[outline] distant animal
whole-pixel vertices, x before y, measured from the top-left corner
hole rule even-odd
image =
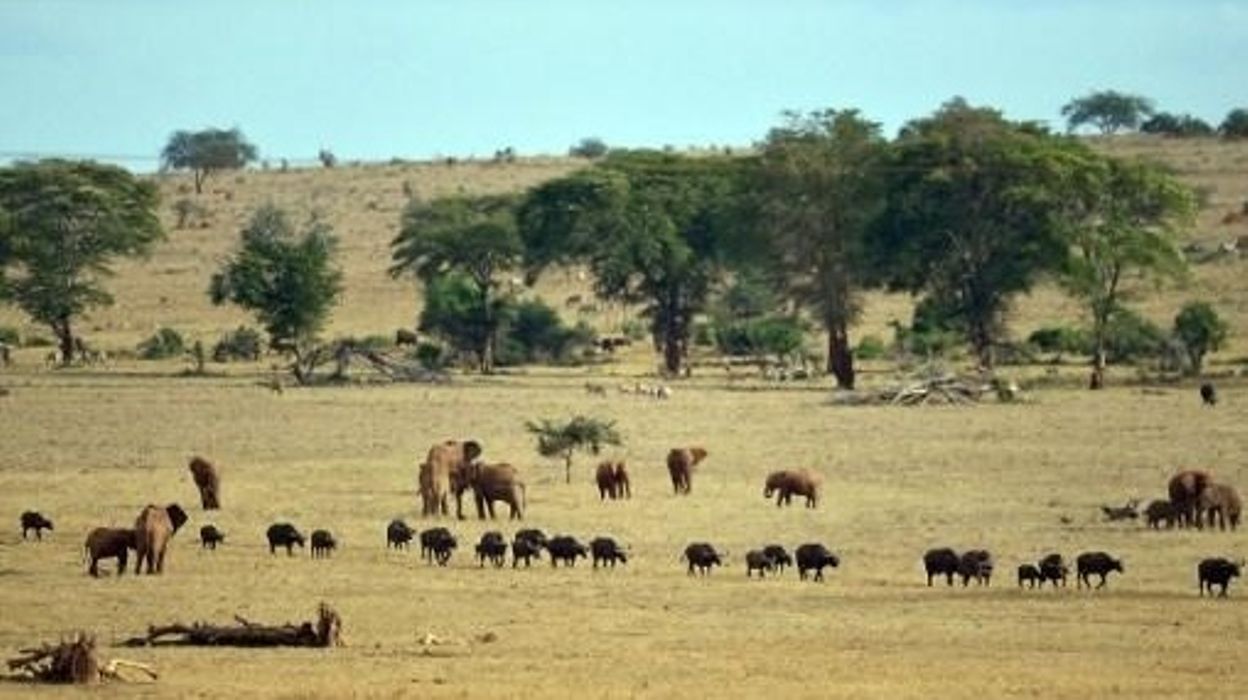
[[[693,575],[696,568],[700,574],[704,576],[709,574],[713,566],[722,566],[722,560],[712,545],[708,543],[698,542],[689,544],[684,551],[684,558],[688,563],[688,575]]]
[[[585,382],[585,386],[586,392],[591,395],[606,396],[607,392],[606,387],[601,384],[589,382]]]
[[[1039,569],[1041,577],[1040,582],[1041,587],[1047,582],[1051,582],[1056,589],[1060,581],[1060,585],[1065,588],[1069,570],[1060,554],[1055,553],[1051,553],[1042,558],[1039,563]]]
[[[1197,519],[1212,528],[1215,523],[1215,517],[1219,529],[1225,530],[1229,522],[1230,530],[1235,530],[1239,524],[1242,508],[1242,501],[1236,490],[1229,485],[1220,483],[1210,483],[1199,497],[1197,507]],[[1201,521],[1202,513],[1204,517]]]
[[[565,305],[570,308],[579,306],[584,300],[583,295],[579,294],[573,294],[566,297],[564,301]]]
[[[667,457],[667,465],[675,494],[689,494],[691,490],[691,478],[694,467],[708,456],[708,451],[701,447],[691,447],[687,448],[675,448],[670,451]]]
[[[587,559],[588,553],[586,547],[571,536],[562,535],[552,537],[545,546],[550,555],[552,567],[556,567],[559,561],[563,561],[566,566],[573,567],[578,557]]]
[[[482,446],[477,441],[447,441],[432,445],[420,466],[418,478],[419,490],[422,501],[422,516],[448,515],[448,498],[453,495],[456,501],[456,517],[462,520],[462,494],[469,488],[467,469],[482,455]]]
[[[1131,499],[1123,506],[1119,507],[1102,505],[1101,509],[1103,512],[1105,521],[1115,521],[1127,519],[1135,519],[1139,516],[1137,508],[1139,503],[1139,499]]]
[[[942,575],[946,577],[948,585],[953,586],[953,576],[959,572],[960,557],[952,548],[933,548],[924,553],[923,560],[927,576],[927,586],[931,586],[934,577]]]
[[[615,569],[616,563],[627,564],[627,556],[624,550],[613,538],[604,536],[593,539],[590,543],[590,551],[594,568],[598,568],[600,561],[604,566],[608,565]]]
[[[1043,580],[1040,570],[1036,565],[1028,564],[1019,565],[1017,572],[1018,580],[1018,586],[1022,588],[1025,582],[1030,588],[1034,588],[1038,582],[1042,584]]]
[[[430,563],[436,562],[440,566],[446,566],[457,545],[457,540],[450,531],[443,527],[437,527],[422,531],[419,536],[421,547],[421,557]]]
[[[754,571],[758,572],[760,578],[765,578],[766,573],[774,570],[775,563],[772,557],[762,550],[751,550],[746,553],[745,558],[747,566],[747,578],[751,577]]]
[[[224,541],[226,535],[213,524],[208,524],[200,528],[201,549],[206,549],[215,550],[218,544]]]
[[[1168,530],[1174,527],[1178,516],[1172,504],[1169,500],[1162,500],[1158,499],[1150,502],[1144,512],[1147,526],[1154,529],[1160,529],[1163,523]]]
[[[839,558],[828,550],[824,545],[817,543],[808,543],[799,546],[795,551],[795,558],[800,580],[805,580],[807,571],[814,570],[813,581],[823,581],[823,568],[828,567],[835,568],[839,566]]]
[[[817,507],[819,490],[822,483],[822,477],[817,473],[805,468],[793,470],[782,470],[773,472],[765,479],[764,497],[769,498],[776,493],[776,506],[790,505],[793,494],[805,497],[807,509]]]
[[[1221,587],[1220,597],[1226,597],[1230,579],[1241,576],[1242,563],[1235,563],[1227,559],[1220,558],[1208,558],[1201,561],[1197,567],[1200,596],[1204,596],[1207,588],[1209,596],[1213,597],[1213,588],[1216,584]]]
[[[415,531],[402,520],[398,519],[391,521],[388,525],[386,530],[387,544],[387,548],[393,547],[397,549],[402,548],[406,549],[409,548],[409,544],[415,535]]]
[[[118,563],[118,576],[124,575],[127,568],[128,552],[136,547],[136,534],[134,529],[124,529],[99,527],[92,530],[88,535],[84,543],[84,554],[89,560],[88,573],[95,578],[99,576],[98,562],[103,559],[116,558]]]
[[[772,560],[773,564],[778,571],[782,573],[785,567],[793,565],[793,559],[783,546],[773,544],[765,546],[762,551],[765,554]]]
[[[289,556],[293,555],[293,547],[297,545],[302,548],[306,545],[303,535],[289,522],[273,523],[266,531],[266,535],[270,548],[271,554],[275,554],[277,547],[285,547]]]
[[[200,492],[202,506],[204,510],[220,509],[220,478],[217,468],[211,463],[199,456],[193,456],[190,461],[188,467],[192,474],[194,482]]]
[[[494,503],[499,500],[510,507],[509,519],[523,519],[523,510],[526,505],[526,488],[515,467],[508,463],[486,464],[471,462],[463,471],[465,483],[472,489],[479,519],[484,519],[487,511],[490,519],[496,518]]]
[[[601,501],[609,498],[613,500],[631,498],[631,487],[626,464],[622,461],[605,460],[598,465],[596,472],[596,479]]]
[[[507,543],[501,532],[495,531],[490,531],[483,534],[475,548],[480,567],[484,567],[486,560],[490,561],[495,567],[501,567],[505,562],[507,547]]]
[[[654,392],[654,398],[662,400],[669,400],[672,396],[672,390],[666,385],[659,385]]]
[[[541,542],[532,539],[521,537],[517,535],[512,543],[513,569],[517,567],[519,561],[523,559],[527,567],[529,567],[533,558],[541,559],[541,553],[545,545],[544,537]]]
[[[1200,385],[1199,391],[1203,406],[1210,407],[1216,406],[1218,398],[1215,386],[1209,382],[1205,382]]]
[[[136,575],[140,573],[140,569],[146,564],[146,573],[150,575],[163,573],[163,566],[168,543],[188,518],[185,512],[177,503],[166,506],[147,505],[140,513],[135,522]]]
[[[1099,575],[1100,581],[1096,588],[1100,589],[1106,585],[1108,574],[1114,571],[1125,572],[1122,562],[1101,551],[1081,553],[1076,559],[1077,587],[1082,588],[1083,586],[1092,587],[1088,578],[1092,575]]]
[[[595,344],[602,350],[608,353],[613,353],[617,348],[631,346],[632,340],[624,336],[604,336],[597,339]]]
[[[1168,494],[1172,505],[1176,513],[1176,521],[1183,527],[1200,526],[1200,519],[1198,510],[1200,497],[1211,482],[1211,477],[1208,472],[1197,470],[1184,470],[1175,474],[1168,483]]]
[[[23,540],[27,539],[29,530],[34,530],[38,541],[42,539],[42,530],[46,529],[50,531],[54,531],[53,523],[39,512],[35,511],[24,511],[20,517],[20,522]]]
[[[416,346],[419,341],[419,336],[415,331],[403,328],[395,330],[395,337],[394,341],[396,346]]]
[[[958,572],[965,588],[971,579],[976,580],[977,584],[986,586],[990,585],[991,578],[993,571],[993,560],[990,553],[985,550],[970,550],[963,553],[959,559]]]
[[[310,553],[313,558],[328,558],[337,547],[337,541],[329,531],[322,529],[312,531],[310,538]]]

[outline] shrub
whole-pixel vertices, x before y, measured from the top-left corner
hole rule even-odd
[[[706,347],[713,346],[715,341],[713,327],[709,322],[701,321],[694,324],[693,329],[693,342],[695,346]]]
[[[259,359],[262,353],[263,339],[259,331],[241,325],[239,328],[222,336],[214,346],[212,352],[212,358],[214,362],[222,363],[236,360],[247,361],[255,361]]]
[[[798,318],[787,316],[765,316],[758,318],[725,322],[715,327],[715,343],[720,352],[727,355],[742,356],[770,354],[781,356],[789,356],[799,351],[804,343],[805,324]]]
[[[620,330],[621,334],[633,341],[638,341],[646,338],[649,332],[645,324],[636,319],[627,319],[621,325]]]
[[[442,345],[423,341],[418,343],[410,355],[424,368],[429,371],[436,371],[444,369],[449,364],[449,358]]]
[[[867,335],[862,337],[853,352],[855,358],[862,360],[874,360],[883,358],[887,354],[887,349],[884,342],[876,336],[872,335]]]
[[[1166,335],[1157,325],[1128,309],[1120,309],[1111,316],[1106,327],[1106,357],[1108,362],[1115,363],[1131,362],[1139,359],[1158,357],[1162,352],[1166,342]]]
[[[1092,351],[1090,339],[1087,332],[1081,329],[1064,326],[1038,328],[1028,336],[1027,342],[1041,352],[1057,354],[1089,355]]]
[[[24,338],[24,346],[30,348],[36,348],[51,347],[56,345],[55,341],[48,337],[40,335],[31,335]]]
[[[175,330],[163,326],[152,336],[140,343],[137,347],[138,357],[145,360],[157,360],[180,356],[187,350],[183,337]]]
[[[603,157],[608,153],[609,149],[605,142],[598,138],[592,137],[583,139],[578,143],[569,148],[569,155],[573,157],[579,157],[589,159],[595,159]]]
[[[21,336],[17,329],[9,326],[0,326],[0,343],[6,344],[12,346],[19,346],[21,342]]]
[[[1202,370],[1204,356],[1209,352],[1218,350],[1225,341],[1229,333],[1229,326],[1207,302],[1187,302],[1174,320],[1174,334],[1186,350],[1189,357],[1192,371],[1198,373]]]
[[[577,347],[590,344],[595,336],[592,330],[582,322],[572,329],[563,324],[555,310],[538,299],[515,304],[506,327],[498,358],[499,364],[516,364],[538,362],[567,361]]]

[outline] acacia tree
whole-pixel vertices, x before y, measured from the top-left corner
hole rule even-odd
[[[404,211],[400,233],[391,243],[393,264],[389,271],[394,276],[412,274],[428,287],[437,280],[451,274],[461,275],[472,285],[475,301],[470,310],[479,332],[472,335],[480,371],[488,373],[493,370],[499,329],[503,320],[500,288],[503,274],[518,267],[522,259],[523,244],[517,231],[514,212],[515,199],[504,196],[450,197],[427,203],[412,201]]]
[[[1181,277],[1186,267],[1176,244],[1178,231],[1191,221],[1192,199],[1189,190],[1166,173],[1153,166],[1099,156],[1082,147],[1073,146],[1061,176],[1067,185],[1059,198],[1071,251],[1059,278],[1068,292],[1085,304],[1091,319],[1092,366],[1089,387],[1094,390],[1104,387],[1109,328],[1115,317],[1125,311],[1123,304],[1129,297],[1128,283]]]
[[[253,312],[269,334],[271,346],[291,355],[294,359],[290,370],[301,385],[310,381],[317,366],[327,358],[328,351],[316,338],[340,296],[342,273],[333,265],[338,241],[327,224],[314,218],[298,233],[284,211],[270,204],[256,210],[240,234],[240,247],[211,278],[209,294],[213,304],[232,303]]]
[[[864,240],[884,206],[884,193],[880,167],[885,145],[878,124],[863,119],[856,110],[828,110],[803,116],[790,112],[785,125],[769,132],[753,177],[759,202],[758,222],[764,234],[773,242],[788,293],[801,304],[812,306],[828,335],[827,370],[836,377],[839,388],[853,389],[855,376],[848,329],[862,314],[861,290],[865,283]]]
[[[0,298],[14,302],[36,322],[48,325],[58,340],[62,362],[70,364],[79,345],[74,332],[74,321],[93,307],[110,305],[114,298],[103,288],[103,280],[112,274],[112,264],[117,258],[146,255],[165,236],[157,218],[158,192],[152,183],[139,180],[122,168],[85,161],[45,160],[33,163],[23,162],[0,170]]]
[[[574,452],[586,450],[595,455],[599,454],[604,445],[621,445],[621,438],[614,426],[614,422],[577,415],[565,423],[558,423],[549,419],[543,419],[539,422],[526,421],[526,429],[537,437],[537,450],[543,457],[557,457],[564,459],[566,483],[571,483],[571,469]]]
[[[212,171],[242,168],[257,158],[257,148],[248,142],[238,128],[228,129],[208,128],[197,132],[180,130],[173,133],[161,153],[162,167],[168,169],[189,169],[193,174],[196,194],[202,193],[202,184]]]
[[[1229,333],[1229,324],[1220,318],[1212,306],[1206,302],[1187,302],[1174,319],[1174,333],[1188,354],[1193,374],[1201,374],[1204,357],[1208,352],[1218,350],[1225,342]]]
[[[1062,107],[1061,115],[1067,119],[1067,131],[1073,131],[1084,125],[1091,125],[1100,131],[1102,135],[1108,135],[1124,129],[1131,130],[1137,129],[1143,121],[1154,113],[1153,101],[1141,96],[1122,93],[1112,90],[1106,90],[1090,93],[1083,97],[1074,99]]]
[[[983,368],[993,367],[993,347],[998,343],[1012,297],[1030,288],[1042,273],[1056,269],[1067,251],[1054,213],[1052,161],[1060,157],[1063,141],[1030,124],[1008,122],[996,110],[972,107],[956,98],[929,117],[907,123],[893,146],[886,177],[889,199],[878,230],[870,239],[875,268],[891,288],[926,294],[930,304],[961,329]]]

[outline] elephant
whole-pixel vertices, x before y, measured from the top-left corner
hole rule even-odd
[[[198,488],[201,496],[203,510],[214,510],[220,508],[220,478],[217,468],[211,463],[199,456],[193,456],[190,461],[188,467],[193,476],[194,482]]]
[[[822,483],[822,476],[806,468],[797,470],[784,470],[773,472],[766,478],[764,493],[764,498],[770,498],[772,494],[776,492],[776,501],[777,507],[790,504],[792,495],[796,494],[806,498],[806,507],[813,508],[817,507],[819,489]]]
[[[600,500],[610,499],[614,500],[618,499],[631,498],[631,486],[625,462],[607,460],[600,463],[597,468],[596,479],[600,495]]]
[[[1219,529],[1225,530],[1229,522],[1230,529],[1235,530],[1239,524],[1242,508],[1242,500],[1234,488],[1229,485],[1221,483],[1210,483],[1202,493],[1197,504],[1197,516],[1198,524],[1206,524],[1212,529],[1215,523],[1215,517]]]
[[[692,447],[688,448],[675,448],[670,451],[667,457],[667,465],[675,494],[689,494],[691,490],[691,477],[693,468],[708,456],[708,451],[701,447]]]
[[[136,543],[135,530],[99,527],[89,533],[84,543],[84,554],[89,560],[89,566],[88,573],[95,578],[99,576],[98,564],[101,559],[114,558],[118,559],[118,576],[124,575],[127,567],[128,553],[130,549],[135,549]]]
[[[502,501],[510,505],[510,519],[523,519],[523,510],[526,496],[524,483],[518,478],[515,467],[507,463],[491,464],[471,463],[465,472],[467,486],[472,489],[479,519],[485,519],[487,510],[491,519],[495,519],[494,501]]]
[[[456,517],[462,520],[462,494],[469,487],[465,471],[482,455],[482,447],[477,441],[447,441],[433,445],[419,470],[419,490],[422,501],[422,516],[448,515],[448,495],[454,494],[456,502]]]
[[[163,563],[169,541],[182,525],[187,522],[188,517],[183,509],[176,503],[164,507],[149,505],[142,510],[135,522],[135,548],[137,557],[135,574],[139,574],[145,561],[148,574],[163,573]]]
[[[1196,470],[1185,470],[1177,473],[1170,480],[1168,484],[1168,492],[1171,504],[1174,508],[1176,520],[1182,527],[1201,526],[1201,521],[1197,506],[1201,496],[1211,482],[1211,475],[1207,472]]]

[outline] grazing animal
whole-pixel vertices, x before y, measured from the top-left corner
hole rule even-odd
[[[613,538],[607,537],[598,537],[590,541],[590,550],[594,568],[598,568],[599,562],[603,563],[604,567],[608,565],[614,569],[617,563],[627,564],[627,554]]]
[[[606,387],[601,384],[590,382],[586,382],[585,385],[586,392],[591,395],[603,396],[605,397],[607,393]]]
[[[547,544],[546,548],[550,555],[552,567],[557,567],[558,561],[564,561],[567,566],[571,567],[575,566],[577,557],[588,558],[588,552],[585,546],[580,543],[573,537],[561,535],[552,537]]]
[[[710,543],[689,543],[684,552],[684,557],[688,564],[688,575],[693,575],[696,568],[700,574],[704,576],[709,574],[713,566],[722,566],[723,564],[719,555]]]
[[[808,469],[803,468],[795,470],[782,470],[773,472],[765,479],[764,497],[769,498],[776,493],[776,506],[790,505],[792,496],[795,494],[806,498],[806,508],[813,508],[817,506],[819,490],[823,479],[819,474]]]
[[[1082,588],[1083,586],[1092,587],[1088,578],[1094,574],[1100,576],[1100,581],[1096,588],[1100,589],[1106,585],[1108,574],[1114,571],[1124,573],[1125,569],[1120,561],[1101,551],[1081,553],[1076,559],[1077,587]]]
[[[747,566],[747,578],[751,578],[753,571],[758,571],[760,578],[765,578],[766,572],[773,571],[775,567],[775,563],[772,557],[762,550],[752,550],[746,553],[745,558]]]
[[[1118,507],[1102,505],[1101,509],[1103,512],[1105,521],[1114,521],[1138,518],[1138,499],[1130,499],[1124,506]]]
[[[691,490],[691,478],[694,467],[708,456],[708,451],[700,447],[692,447],[688,448],[675,448],[670,451],[667,457],[667,465],[675,494],[689,494]]]
[[[1213,587],[1218,584],[1221,588],[1220,597],[1226,597],[1230,579],[1241,576],[1242,563],[1235,563],[1227,559],[1220,558],[1208,558],[1201,561],[1197,567],[1200,596],[1204,596],[1207,588],[1209,596],[1213,597]]]
[[[1198,527],[1207,524],[1211,529],[1216,521],[1219,529],[1225,530],[1228,523],[1233,531],[1237,528],[1240,519],[1242,508],[1242,501],[1236,490],[1229,485],[1220,483],[1210,483],[1198,499],[1197,509],[1197,517]]]
[[[416,346],[419,341],[419,336],[415,331],[407,329],[401,328],[395,330],[395,339],[394,341],[396,346]]]
[[[465,483],[472,489],[479,519],[485,519],[487,511],[490,519],[495,519],[494,501],[502,501],[510,506],[510,519],[523,519],[523,509],[526,505],[526,490],[524,482],[519,479],[516,468],[508,463],[490,464],[473,463],[468,464],[464,472]]]
[[[1028,564],[1024,564],[1019,566],[1017,571],[1019,588],[1023,587],[1025,581],[1030,588],[1034,588],[1039,581],[1042,585],[1044,580],[1040,570],[1036,565]]]
[[[211,463],[199,456],[193,456],[190,461],[188,467],[192,474],[194,482],[200,493],[203,510],[220,509],[220,478],[217,468]]]
[[[1214,407],[1217,403],[1217,394],[1215,386],[1209,382],[1205,382],[1200,385],[1199,391],[1202,401],[1202,405],[1208,407]]]
[[[507,547],[506,540],[500,531],[490,531],[483,534],[475,548],[480,567],[483,567],[488,559],[495,567],[502,567],[505,562]]]
[[[605,460],[598,465],[596,472],[596,480],[601,500],[631,498],[631,487],[626,464],[622,461]]]
[[[306,545],[303,535],[290,522],[273,523],[266,531],[266,535],[270,548],[271,554],[275,554],[277,547],[285,547],[289,556],[293,555],[293,547],[296,545],[302,548]]]
[[[1182,527],[1200,526],[1200,519],[1198,510],[1200,497],[1211,482],[1211,477],[1208,472],[1197,470],[1185,470],[1179,472],[1172,477],[1168,484],[1168,494],[1172,505],[1177,515],[1176,520]]]
[[[149,505],[144,508],[136,519],[135,526],[136,576],[140,570],[146,562],[146,573],[150,575],[163,573],[163,565],[168,543],[181,526],[186,523],[188,517],[183,509],[176,503],[164,507]]]
[[[456,539],[450,531],[443,527],[436,527],[421,532],[419,536],[421,547],[421,557],[432,564],[435,560],[439,566],[446,566],[458,543]]]
[[[945,575],[948,585],[953,586],[953,576],[959,572],[960,557],[952,548],[933,548],[924,553],[923,560],[927,576],[927,585],[931,587],[934,576]]]
[[[1159,529],[1163,523],[1167,529],[1174,528],[1178,514],[1169,500],[1164,500],[1158,499],[1150,502],[1144,512],[1147,526],[1154,529]]]
[[[84,554],[89,560],[88,573],[95,578],[99,576],[98,562],[102,559],[116,558],[118,562],[118,576],[124,575],[127,568],[128,551],[136,547],[136,531],[131,529],[105,528],[101,527],[93,530],[89,533],[84,543]]]
[[[42,540],[42,530],[46,529],[50,531],[54,531],[53,522],[40,513],[35,511],[24,511],[20,517],[20,522],[23,540],[27,539],[29,530],[34,530],[36,535],[37,540]]]
[[[1062,587],[1066,586],[1067,578],[1069,570],[1060,554],[1055,553],[1051,553],[1042,558],[1039,563],[1039,570],[1041,575],[1040,584],[1042,588],[1046,581],[1052,583],[1055,589],[1058,586],[1059,580]]]
[[[337,547],[337,543],[334,537],[329,531],[323,529],[319,529],[312,532],[310,538],[310,553],[313,558],[327,558]]]
[[[530,566],[532,557],[541,560],[541,552],[544,545],[530,539],[517,536],[512,543],[513,569],[517,567],[518,563],[522,558],[525,562],[526,568]]]
[[[431,447],[424,462],[420,464],[418,480],[419,490],[422,501],[422,516],[448,515],[448,499],[453,494],[456,501],[456,518],[464,519],[462,511],[462,495],[469,487],[467,472],[469,466],[479,458],[482,452],[480,442],[470,441],[444,441]]]
[[[765,554],[772,560],[774,566],[782,573],[785,567],[793,565],[793,559],[783,546],[773,544],[764,547],[762,551]]]
[[[215,550],[218,544],[225,540],[225,533],[221,532],[215,525],[210,524],[200,527],[201,549],[206,549]]]
[[[799,546],[795,551],[795,558],[800,580],[806,580],[807,571],[813,570],[815,573],[813,577],[813,581],[823,581],[823,567],[835,568],[839,566],[839,558],[828,550],[824,545],[817,543],[808,543]]]
[[[402,520],[397,519],[392,521],[388,524],[386,532],[387,542],[387,548],[393,547],[397,549],[401,548],[405,549],[409,548],[409,544],[415,535],[415,531]]]
[[[959,561],[958,572],[962,579],[964,587],[968,585],[971,579],[976,580],[977,584],[989,586],[993,569],[993,560],[990,553],[985,550],[969,550],[961,555]]]

